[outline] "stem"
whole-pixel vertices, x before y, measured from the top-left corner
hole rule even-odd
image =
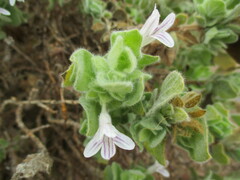
[[[104,104],[103,102],[102,107],[101,113],[107,113],[107,110],[105,102]]]

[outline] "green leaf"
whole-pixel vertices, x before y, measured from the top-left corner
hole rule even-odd
[[[214,144],[213,146],[212,144],[211,150],[211,154],[214,160],[216,160],[218,163],[226,165],[227,164],[230,162],[229,158],[226,153],[224,149],[224,148],[223,144]]]
[[[158,56],[153,56],[145,54],[144,53],[138,63],[138,67],[141,69],[145,67],[146,66],[150,65],[160,60],[160,57]]]
[[[74,82],[76,74],[75,72],[74,74],[74,64],[71,64],[66,72],[66,75],[65,76],[63,85],[66,87],[67,86],[71,86]]]
[[[139,170],[127,170],[129,171],[124,171],[121,175],[121,180],[145,180],[146,175],[142,172]]]
[[[20,10],[15,6],[9,6],[9,9],[11,13],[10,19],[11,17],[11,25],[18,26],[24,21],[24,15],[22,11]]]
[[[80,50],[77,50],[71,55],[70,60],[72,63],[72,64],[67,71],[66,77],[64,83],[65,85],[70,86],[68,85],[73,85],[74,89],[78,91],[85,91],[89,89],[89,84],[92,80],[94,77],[94,73],[92,67],[92,60],[91,62],[92,55],[91,53],[83,49],[78,49]]]
[[[126,94],[132,92],[133,88],[133,86],[132,82],[128,81],[121,81],[123,82],[119,81],[121,82],[102,82],[98,84],[101,86],[101,87],[109,92],[115,93]]]
[[[177,13],[176,20],[177,20],[179,25],[184,24],[187,22],[188,16],[186,13],[179,13],[178,15]]]
[[[121,77],[121,73],[111,72],[111,74],[107,74],[107,75],[104,73],[98,73],[96,77],[97,77],[97,81],[96,82],[98,86],[99,86],[106,91],[110,93],[118,93],[115,95],[124,98],[126,94],[132,92],[133,88],[133,83],[130,81],[118,81],[122,79]]]
[[[131,73],[136,69],[137,65],[137,60],[131,49],[127,47],[126,46],[118,59],[117,58],[117,63],[115,69],[121,72]]]
[[[118,60],[123,51],[124,47],[124,45],[123,38],[121,36],[117,36],[115,41],[113,42],[112,42],[110,51],[109,52],[107,55],[107,59],[110,67],[113,69],[115,69],[118,65]]]
[[[138,135],[139,137],[139,141],[144,142],[149,140],[152,135],[152,132],[148,129],[145,128],[141,129]]]
[[[208,0],[204,2],[204,7],[206,14],[208,17],[213,19],[216,18],[224,17],[226,13],[226,7],[225,3],[221,0]]]
[[[156,117],[143,117],[143,118],[140,122],[141,125],[145,128],[152,130],[161,130],[163,129],[161,125],[160,126],[160,122],[161,122],[166,119],[162,116],[160,115]]]
[[[158,135],[153,136],[150,141],[150,148],[154,148],[159,144],[162,142],[166,135],[166,130],[162,129],[164,130],[160,130],[157,134]]]
[[[196,67],[189,70],[186,74],[187,77],[189,77],[189,79],[202,81],[203,80],[209,79],[213,74],[213,73],[210,68],[209,66],[203,65],[200,65],[196,66]]]
[[[104,170],[104,180],[120,180],[120,177],[123,170],[122,170],[120,165],[114,162],[113,162],[111,166],[107,166]]]
[[[189,152],[190,157],[194,160],[198,162],[202,162],[206,161],[211,158],[208,147],[208,130],[207,125],[204,119],[199,119],[201,120],[198,120],[202,127],[203,131],[204,132],[202,132],[195,130],[193,132],[190,137],[177,136],[177,144],[188,152]]]
[[[133,119],[131,121],[130,132],[132,136],[132,137],[137,145],[139,146],[140,151],[144,151],[142,150],[144,149],[142,144],[139,139],[139,134],[138,134],[142,129],[142,127],[137,123],[139,122],[135,120],[135,118]],[[134,116],[135,117],[135,114],[131,114]]]
[[[158,144],[155,148],[151,148],[149,144],[147,143],[145,143],[144,147],[146,148],[147,152],[149,152],[158,162],[164,166],[166,165],[165,149],[165,141],[161,142],[163,143]]]
[[[237,114],[231,114],[231,117],[234,122],[239,126],[240,126],[240,113],[235,113]]]
[[[207,44],[213,39],[215,38],[215,37],[219,32],[217,28],[215,27],[213,27],[209,29],[205,34],[205,36],[204,43]]]
[[[233,126],[229,119],[229,113],[227,109],[220,103],[215,103],[215,104],[207,106],[207,111],[205,116],[209,127],[210,132],[216,137],[221,139],[231,134],[233,130]]]
[[[182,108],[176,107],[174,109],[173,123],[180,123],[186,121],[190,121],[190,118],[186,111]]]
[[[142,37],[140,33],[137,29],[133,29],[135,30],[124,31],[120,31],[112,33],[111,38],[111,46],[113,46],[115,42],[118,38],[119,36],[122,37],[123,41],[125,46],[127,46],[132,50],[134,54],[137,58],[140,57],[140,52],[142,40]]]
[[[145,86],[144,85],[144,80],[143,75],[141,78],[134,83],[134,87],[132,92],[128,95],[126,97],[126,101],[124,101],[123,106],[132,106],[139,102],[141,99],[143,95]]]
[[[109,67],[109,66],[106,60],[104,60],[106,59],[100,56],[95,56],[93,57],[92,58],[92,62],[94,71],[96,72],[94,73],[99,72],[108,72],[110,70]]]
[[[184,90],[184,80],[182,76],[179,72],[175,71],[173,71],[167,76],[163,82],[160,93],[160,95],[156,101],[153,106],[149,111],[147,114],[147,115],[151,115],[152,114],[157,110],[160,108],[174,97],[179,94]]]
[[[86,113],[87,119],[87,131],[86,135],[89,136],[93,136],[96,132],[98,128],[98,117],[100,113],[101,108],[98,103],[94,102],[95,101],[88,100],[84,97],[81,97],[79,100],[79,102],[82,106]]]

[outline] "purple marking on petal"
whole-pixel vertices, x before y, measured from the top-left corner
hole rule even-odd
[[[104,155],[106,158],[106,147],[107,147],[105,139],[104,140]],[[104,138],[105,138],[105,137],[104,136]]]
[[[95,142],[91,149],[91,150],[95,148],[103,142],[101,141],[97,142]]]
[[[129,144],[125,142],[125,141],[118,137],[116,137],[115,136],[114,141],[120,144],[122,144],[122,146],[128,146]]]
[[[142,27],[140,31],[140,32],[143,36],[147,36],[151,34],[157,26],[159,22],[160,15],[157,9],[155,7],[153,11],[151,14],[148,18],[145,23]]]
[[[161,38],[167,42],[169,43],[169,41],[164,35],[160,34],[157,34],[159,35],[155,35]]]
[[[152,34],[153,35],[154,35],[158,34],[159,30],[161,32],[167,31],[174,23],[175,19],[175,15],[176,14],[172,13],[168,15],[160,25],[156,28]]]
[[[135,145],[135,144],[132,140],[132,139],[122,133],[121,134],[118,130],[117,133],[116,131],[117,135],[114,139],[113,137],[114,143],[115,145],[121,148],[126,150],[130,150],[134,149]]]
[[[158,31],[161,29],[163,28],[161,27],[163,27],[167,24],[169,23],[167,22],[163,23],[165,24],[160,24],[154,31],[152,34],[153,35]]]
[[[154,38],[158,40],[164,44],[165,45],[169,47],[173,47],[174,45],[174,41],[170,35],[170,34],[166,32],[162,32],[157,34],[152,36]]]
[[[108,149],[109,147],[108,152],[108,157],[110,157],[110,151],[111,153],[110,149],[111,151],[110,138],[108,138]]]
[[[118,140],[121,141],[121,142],[126,144],[126,142],[117,136],[117,137],[114,138],[114,140]]]

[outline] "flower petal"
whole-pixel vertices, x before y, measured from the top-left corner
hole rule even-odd
[[[153,41],[155,41],[153,40],[155,39],[150,36],[146,36],[148,37],[144,37],[142,43],[141,47],[143,47],[149,44]]]
[[[102,137],[100,129],[99,129],[94,136],[87,145],[84,150],[84,157],[88,158],[94,155],[99,151],[102,146],[103,142],[103,137]]]
[[[165,177],[170,177],[170,173],[165,169],[163,168],[160,168],[156,169],[156,171],[157,172],[164,176]]]
[[[140,32],[143,36],[147,36],[151,35],[151,34],[157,27],[159,23],[160,16],[159,12],[156,8],[156,4],[155,7],[152,13],[146,21],[142,28],[141,28]]]
[[[11,14],[8,10],[1,8],[0,9],[0,14],[6,15],[10,15]]]
[[[174,24],[176,16],[174,13],[170,13],[159,26],[155,29],[154,34],[159,34],[157,33],[165,31],[167,30]]]
[[[173,47],[174,45],[174,41],[172,37],[171,37],[169,33],[165,32],[161,32],[159,33],[152,36],[152,37],[158,40],[165,45],[169,47]]]
[[[113,137],[114,144],[115,144],[119,147],[126,150],[130,150],[134,149],[135,145],[135,144],[132,140],[132,139],[122,133],[120,133],[117,129],[116,131],[117,135],[114,139]]]
[[[9,0],[11,6],[14,6],[16,2],[16,0]]]
[[[111,138],[106,137],[108,136],[104,136],[102,149],[101,150],[101,155],[104,159],[108,160],[115,155],[116,151],[116,148],[113,142],[113,139]]]
[[[108,137],[112,138],[116,137],[117,133],[116,135],[115,130],[116,128],[111,124],[107,124],[102,127],[103,129],[103,133]]]

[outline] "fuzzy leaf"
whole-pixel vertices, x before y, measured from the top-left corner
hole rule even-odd
[[[192,91],[193,92],[189,92],[185,94],[182,98],[182,101],[183,99],[185,105],[183,105],[187,108],[191,108],[195,106],[200,102],[201,98],[201,94],[197,93]]]
[[[189,152],[190,155],[192,159],[198,162],[202,162],[207,161],[211,157],[209,153],[208,144],[208,131],[206,123],[204,119],[200,119],[202,120],[198,120],[202,127],[203,131],[203,132],[195,130],[193,132],[190,137],[177,136],[177,144],[184,149]]]
[[[111,73],[113,74],[108,74],[108,76],[107,76],[103,73],[98,73],[97,76],[97,81],[96,81],[98,85],[99,86],[103,89],[110,93],[118,93],[117,96],[124,96],[128,93],[132,92],[133,88],[133,83],[130,81],[118,81],[122,79],[120,75],[122,74]]]
[[[72,63],[72,64],[68,70],[66,76],[65,80],[66,79],[64,84],[68,86],[71,85],[73,85],[74,89],[78,91],[84,91],[88,90],[89,87],[88,86],[91,81],[94,77],[94,73],[92,67],[92,62],[91,60],[92,54],[86,50],[82,49],[78,49],[71,55],[70,60]]]
[[[229,163],[230,162],[229,158],[226,153],[224,149],[224,148],[223,144],[214,144],[211,148],[211,154],[214,160],[215,160],[221,164],[224,164],[225,165]]]
[[[163,129],[160,124],[160,122],[162,122],[165,118],[163,116],[159,115],[158,117],[144,117],[140,122],[141,125],[145,128],[152,130],[161,130]]]
[[[104,180],[120,180],[120,175],[121,177],[122,170],[120,165],[114,162],[113,162],[111,166],[107,166],[104,171]]]
[[[166,131],[164,130],[162,130],[158,132],[157,135],[153,136],[150,141],[150,146],[151,148],[155,148],[156,146],[162,142],[166,135]]]
[[[66,72],[65,78],[64,79],[64,83],[63,83],[65,87],[67,86],[71,86],[74,82],[76,74],[74,71],[74,64],[71,64]]]
[[[171,100],[171,104],[173,104],[173,106],[178,107],[183,107],[184,105],[184,103],[180,97],[177,96]]]
[[[138,67],[141,69],[145,67],[146,66],[150,65],[160,60],[160,57],[158,56],[153,56],[145,54],[144,53],[138,63]]]
[[[129,47],[125,47],[122,53],[121,53],[119,58],[116,58],[116,66],[114,68],[118,71],[122,72],[131,73],[136,69],[137,65],[137,60],[131,49]]]
[[[104,60],[106,59],[100,56],[94,56],[93,58],[92,56],[92,60],[94,71],[97,72],[108,72],[109,70],[109,66],[106,60]]]
[[[139,141],[144,142],[148,140],[149,140],[152,135],[152,133],[149,129],[143,128],[143,130],[142,128],[138,134],[139,137]]]
[[[124,31],[120,31],[112,33],[111,38],[111,46],[113,46],[115,42],[118,38],[119,36],[122,37],[123,41],[125,46],[127,46],[132,50],[134,54],[137,58],[140,57],[140,52],[142,40],[142,37],[140,33],[137,29],[133,29],[135,30]]]
[[[136,103],[140,101],[143,95],[145,86],[144,85],[144,80],[143,76],[138,80],[136,81],[138,82],[135,82],[133,91],[128,95],[127,94],[126,101],[122,104],[125,106],[132,106],[136,104]]]
[[[217,18],[224,17],[226,13],[226,8],[225,3],[221,0],[207,0],[206,2],[205,0],[204,6],[206,14],[208,17],[214,19],[212,18]]]
[[[184,89],[184,80],[182,76],[179,72],[175,71],[173,71],[167,76],[163,82],[160,93],[160,95],[157,100],[147,114],[148,115],[152,114],[161,107],[169,101],[174,97],[181,93]]]
[[[223,138],[231,134],[233,130],[233,126],[229,119],[229,113],[227,109],[220,103],[216,103],[213,105],[208,105],[207,107],[207,111],[205,116],[209,127],[210,132],[216,137],[221,138]]]
[[[147,152],[149,152],[158,162],[164,166],[166,165],[165,149],[165,144],[166,144],[164,140],[162,143],[158,144],[155,148],[151,148],[149,144],[147,143],[145,143],[144,147],[146,148]]]
[[[133,86],[132,82],[128,81],[121,81],[123,82],[119,81],[121,82],[102,82],[100,85],[101,87],[109,92],[116,93],[126,94],[132,92],[133,88]]]
[[[111,68],[115,69],[116,68],[118,64],[118,60],[122,52],[123,52],[124,46],[123,38],[120,36],[116,37],[116,38],[114,42],[112,42],[110,51],[109,52],[107,55],[107,59],[109,64]]]
[[[98,116],[100,113],[100,109],[101,109],[99,105],[95,102],[90,100],[88,100],[84,97],[81,97],[79,100],[79,102],[82,106],[86,113],[87,119],[87,136],[93,136],[96,132],[98,128]]]
[[[183,108],[175,107],[174,110],[173,123],[180,123],[184,121],[190,121],[190,119],[187,113]]]

